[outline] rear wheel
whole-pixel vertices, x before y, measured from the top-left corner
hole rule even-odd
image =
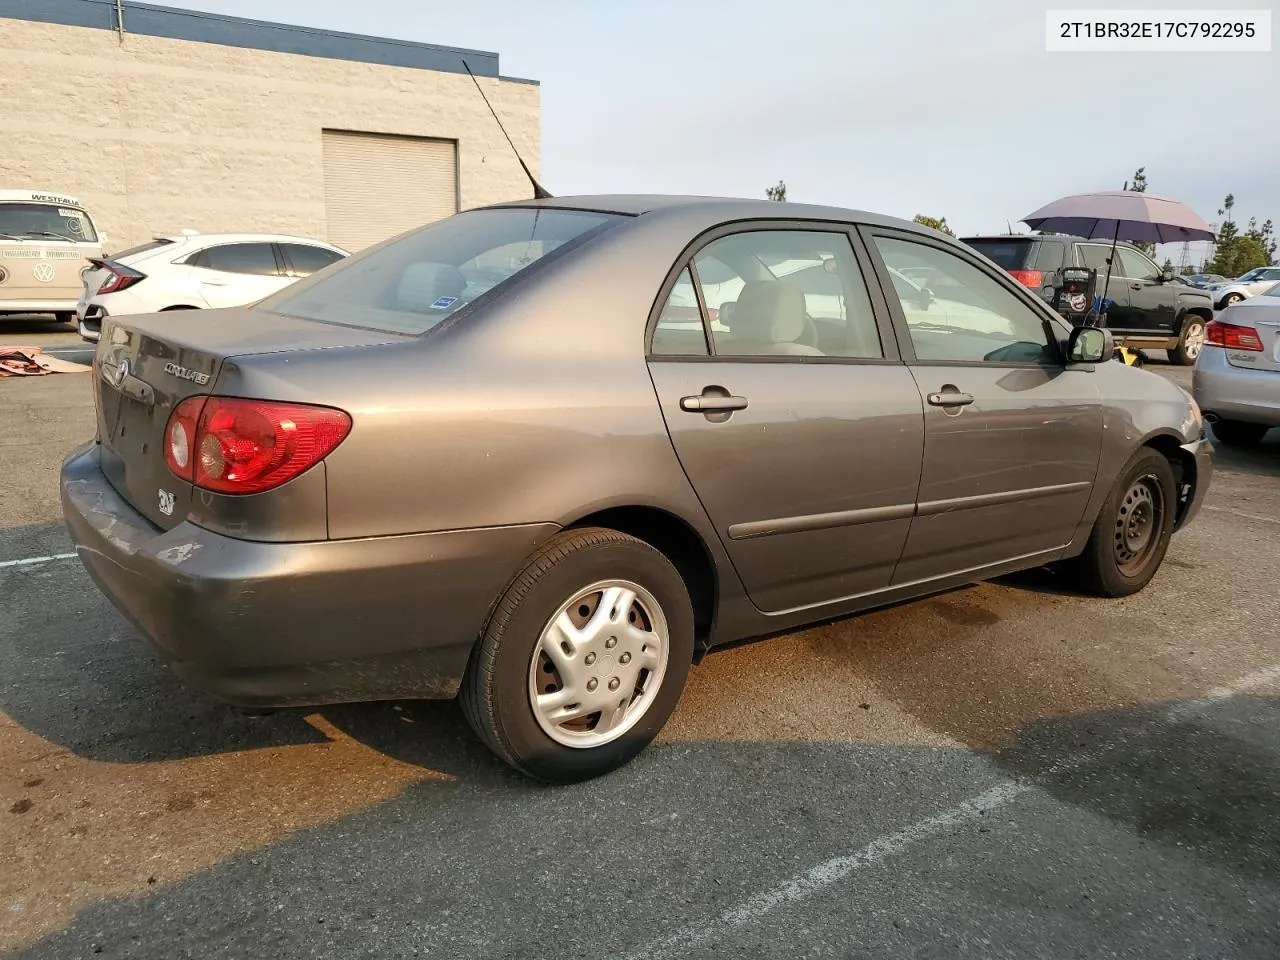
[[[1160,453],[1150,448],[1144,448],[1135,455],[1121,472],[1114,488],[1101,509],[1083,553],[1066,564],[1065,569],[1082,589],[1102,596],[1115,597],[1127,596],[1143,589],[1159,569],[1166,553],[1174,522],[1176,505],[1176,483],[1170,464]]]
[[[1252,446],[1258,444],[1263,438],[1269,429],[1266,425],[1248,422],[1218,419],[1211,424],[1214,437],[1223,444],[1229,446]]]
[[[76,314],[73,312],[58,312],[56,316],[57,321],[75,326],[78,326],[78,322]]]
[[[1201,352],[1206,341],[1206,325],[1204,320],[1198,316],[1193,315],[1186,318],[1183,323],[1178,343],[1175,349],[1168,351],[1170,360],[1179,365],[1193,365]]]
[[[576,782],[605,774],[630,761],[651,742],[671,714],[684,686],[693,655],[694,619],[688,589],[671,561],[648,544],[614,530],[591,528],[560,533],[532,558],[506,591],[472,657],[461,691],[462,708],[472,728],[495,753],[530,777],[553,783]]]

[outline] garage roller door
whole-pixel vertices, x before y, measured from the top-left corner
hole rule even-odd
[[[324,130],[322,134],[327,233],[328,241],[353,252],[421,225],[453,215],[458,211],[457,146],[453,141]]]

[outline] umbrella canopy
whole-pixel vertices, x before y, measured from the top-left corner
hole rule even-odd
[[[1215,239],[1215,234],[1208,224],[1186,205],[1180,202],[1148,193],[1131,191],[1105,191],[1063,197],[1020,219],[1034,229],[1067,233],[1090,238],[1102,238],[1165,243]]]

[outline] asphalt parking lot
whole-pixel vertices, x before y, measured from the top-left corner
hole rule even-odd
[[[17,957],[429,957],[538,958],[781,957],[1280,957],[1280,435],[1253,452],[1219,451],[1216,479],[1201,517],[1175,539],[1160,575],[1139,596],[1111,603],[1072,595],[1038,572],[712,655],[694,671],[679,710],[660,741],[626,769],[584,786],[547,789],[519,779],[477,743],[452,704],[411,702],[246,715],[190,691],[167,672],[83,574],[59,522],[56,475],[63,454],[93,433],[87,373],[0,381],[0,953]],[[75,333],[35,325],[0,329],[0,342],[44,344],[80,360]],[[1159,353],[1149,369],[1189,385],[1189,370],[1165,366]]]

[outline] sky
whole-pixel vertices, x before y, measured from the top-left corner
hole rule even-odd
[[[502,74],[540,80],[542,118],[541,181],[554,194],[657,192],[756,197],[782,179],[789,198],[909,218],[919,213],[944,217],[958,234],[1028,230],[1018,219],[1063,194],[1121,188],[1138,167],[1145,167],[1149,191],[1181,200],[1213,224],[1227,192],[1235,195],[1235,221],[1280,219],[1280,100],[1280,44],[1270,53],[1047,53],[1044,11],[1074,4],[1020,0],[828,0],[824,3],[771,0],[539,0],[433,0],[378,0],[325,4],[309,0],[158,0],[168,6],[498,52]],[[1198,9],[1268,8],[1273,1],[1194,0]],[[1074,7],[1130,9],[1142,1],[1089,0]],[[1160,249],[1178,263],[1179,247]]]

